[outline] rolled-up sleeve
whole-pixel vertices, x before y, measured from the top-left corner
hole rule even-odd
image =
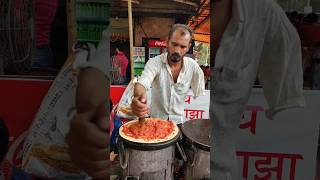
[[[197,98],[199,96],[204,95],[205,86],[204,75],[203,71],[202,70],[199,66],[200,65],[195,64],[194,66],[194,70],[191,82],[191,88],[193,92],[194,96],[194,98]]]
[[[140,78],[139,77],[137,83],[138,83],[144,86],[146,90],[149,90],[151,86],[154,79],[158,73],[159,70],[162,62],[161,61],[159,58],[152,58],[147,62]]]
[[[273,14],[272,21],[270,21],[270,30],[268,35],[269,39],[266,39],[260,63],[259,74],[259,78],[262,84],[265,96],[269,105],[269,109],[266,111],[266,115],[269,119],[273,119],[276,113],[285,109],[295,107],[304,107],[305,103],[303,95],[303,78],[302,63],[300,39],[295,29],[286,17],[284,13],[279,10],[272,13]]]

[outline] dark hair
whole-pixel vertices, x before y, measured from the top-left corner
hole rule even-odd
[[[7,152],[9,147],[8,148],[9,140],[9,133],[4,121],[0,117],[0,148],[1,146],[0,151],[0,163],[1,163],[5,156]]]
[[[190,43],[193,37],[194,33],[194,32],[189,26],[182,24],[174,24],[169,32],[168,40],[169,39],[170,39],[175,31],[178,29],[183,29],[184,31],[181,35],[184,36],[185,34],[185,32],[186,30],[190,35],[191,36]]]

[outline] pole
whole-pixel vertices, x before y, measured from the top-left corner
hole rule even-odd
[[[68,49],[69,55],[71,51],[72,53],[72,46],[76,41],[76,27],[77,25],[75,19],[75,5],[76,1],[74,0],[67,0],[66,3],[66,8],[67,6],[66,12],[67,16],[67,20],[68,38]]]
[[[68,57],[63,66],[64,67],[65,67],[74,62],[75,56],[74,58],[74,54],[72,50],[72,46],[76,41],[77,40],[76,35],[76,26],[77,28],[76,19],[76,11],[75,7],[76,1],[74,0],[67,0],[66,3],[67,24],[68,38]]]
[[[134,70],[133,53],[133,32],[132,15],[132,5],[131,0],[128,0],[128,14],[129,30],[130,46],[130,55],[131,71],[131,79],[135,78],[134,77]]]

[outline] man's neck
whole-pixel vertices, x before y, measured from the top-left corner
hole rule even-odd
[[[182,67],[183,61],[183,59],[181,60],[180,61],[175,63],[169,60],[168,59],[168,63],[170,67],[170,68],[174,68],[174,69]]]
[[[176,83],[178,79],[178,77],[182,68],[183,64],[183,59],[176,63],[172,62],[168,59],[168,63],[171,71],[171,73],[174,83]]]
[[[213,21],[214,40],[215,47],[217,47],[214,50],[214,54],[215,54],[219,46],[221,39],[226,28],[231,18],[232,14],[232,1],[234,0],[222,0],[220,1],[214,2],[213,11],[213,17],[215,17]]]

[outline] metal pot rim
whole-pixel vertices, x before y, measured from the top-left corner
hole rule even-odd
[[[151,151],[164,149],[175,144],[180,138],[181,134],[180,129],[179,131],[176,136],[175,136],[171,139],[170,140],[158,143],[141,143],[130,141],[120,136],[119,135],[119,140],[123,141],[124,147],[128,149],[132,149],[144,151]]]

